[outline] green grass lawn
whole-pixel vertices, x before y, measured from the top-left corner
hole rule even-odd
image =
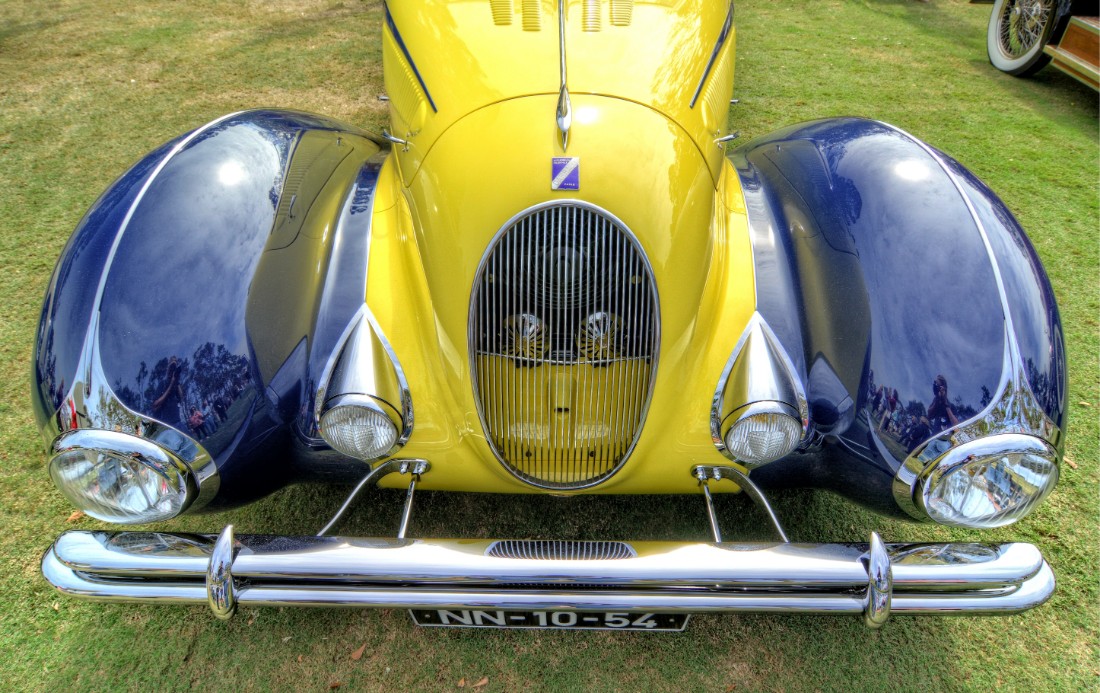
[[[863,541],[875,529],[887,540],[1029,541],[1041,546],[1057,573],[1060,589],[1046,606],[1004,619],[896,617],[879,632],[847,617],[695,616],[687,632],[678,635],[415,629],[401,611],[246,609],[229,623],[216,622],[205,608],[100,605],[62,598],[37,573],[41,553],[61,529],[99,526],[87,518],[69,522],[71,509],[48,480],[29,405],[29,356],[45,284],[65,240],[83,212],[115,177],[153,146],[227,112],[260,105],[311,110],[377,130],[385,123],[379,60],[380,2],[318,0],[168,1],[59,0],[47,3],[0,0],[0,294],[6,298],[0,310],[0,689],[98,690],[269,689],[340,690],[468,687],[488,677],[484,690],[613,688],[633,690],[1095,690],[1100,682],[1098,478],[1098,318],[1100,310],[1097,94],[1051,69],[1025,81],[998,73],[986,63],[984,40],[989,7],[958,0],[828,0],[785,4],[752,0],[737,2],[739,64],[732,124],[747,139],[796,121],[836,115],[862,115],[894,123],[964,162],[1000,194],[1029,231],[1050,273],[1061,308],[1071,361],[1068,460],[1058,489],[1036,514],[1009,528],[981,533],[886,521],[821,492],[793,492],[774,500],[795,540]],[[699,498],[532,499],[425,495],[413,523],[417,532],[440,535],[706,539],[706,523]],[[231,520],[242,533],[313,533],[341,500],[339,490],[298,486],[230,515],[186,517],[168,524],[173,529],[212,532]],[[394,532],[401,496],[389,491],[359,505],[345,531],[372,536]],[[744,498],[721,498],[723,523],[741,536],[767,536],[761,517]]]

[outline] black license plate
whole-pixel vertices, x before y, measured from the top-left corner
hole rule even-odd
[[[537,610],[514,611],[510,610],[440,609],[410,609],[413,622],[420,626],[433,627],[502,628],[635,630],[648,631],[680,631],[685,630],[690,614],[608,612],[552,610]]]

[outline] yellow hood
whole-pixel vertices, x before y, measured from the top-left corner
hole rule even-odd
[[[387,3],[383,51],[386,87],[390,100],[393,135],[409,141],[408,150],[399,152],[403,180],[408,184],[441,134],[463,117],[490,104],[524,96],[559,93],[562,78],[558,4],[552,0],[431,0]],[[727,21],[732,10],[726,0],[709,0],[700,4],[622,0],[567,0],[564,10],[567,87],[572,98],[582,94],[608,96],[631,101],[656,110],[680,126],[704,155],[714,178],[722,153],[712,142],[725,128],[733,77],[734,35]],[[556,136],[554,102],[531,126]],[[583,131],[584,123],[573,122],[571,136]],[[493,138],[493,131],[478,132],[478,138]]]

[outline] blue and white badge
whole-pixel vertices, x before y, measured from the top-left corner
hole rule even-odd
[[[551,190],[579,190],[579,157],[554,157],[552,160],[552,171]]]

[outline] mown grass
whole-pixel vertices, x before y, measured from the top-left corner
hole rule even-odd
[[[1061,304],[1071,362],[1068,460],[1059,489],[1035,515],[1015,526],[983,534],[885,521],[820,492],[797,492],[775,499],[793,537],[805,540],[860,540],[875,528],[888,540],[1026,540],[1040,544],[1058,573],[1059,590],[1049,605],[1009,618],[895,618],[883,631],[868,632],[856,618],[756,616],[698,617],[683,635],[417,630],[400,611],[246,610],[230,623],[215,622],[204,608],[107,606],[60,598],[37,575],[40,554],[60,529],[97,526],[87,519],[66,523],[71,510],[48,482],[28,403],[29,354],[45,282],[72,227],[103,188],[140,155],[162,142],[225,112],[258,105],[309,109],[377,130],[384,124],[379,65],[379,2],[314,0],[224,2],[151,0],[123,5],[100,0],[4,1],[0,3],[0,282],[0,532],[0,689],[329,689],[448,688],[489,677],[487,689],[790,690],[1095,689],[1100,679],[1098,605],[1098,318],[1099,314],[1097,94],[1050,69],[1025,82],[995,72],[984,59],[984,26],[989,9],[958,0],[779,3],[745,0],[737,4],[739,63],[732,126],[750,138],[785,124],[830,115],[860,114],[897,124],[964,162],[1001,194],[1029,232],[1045,262]],[[440,534],[627,538],[706,537],[697,498],[539,500],[426,495],[417,512],[417,531]],[[172,528],[211,532],[230,520],[244,532],[312,533],[341,497],[337,489],[293,488],[228,516],[182,518]],[[401,500],[385,492],[359,510],[346,529],[366,535],[391,534]],[[723,498],[724,524],[747,537],[764,533],[758,513],[743,499]],[[350,655],[366,642],[361,659]]]

